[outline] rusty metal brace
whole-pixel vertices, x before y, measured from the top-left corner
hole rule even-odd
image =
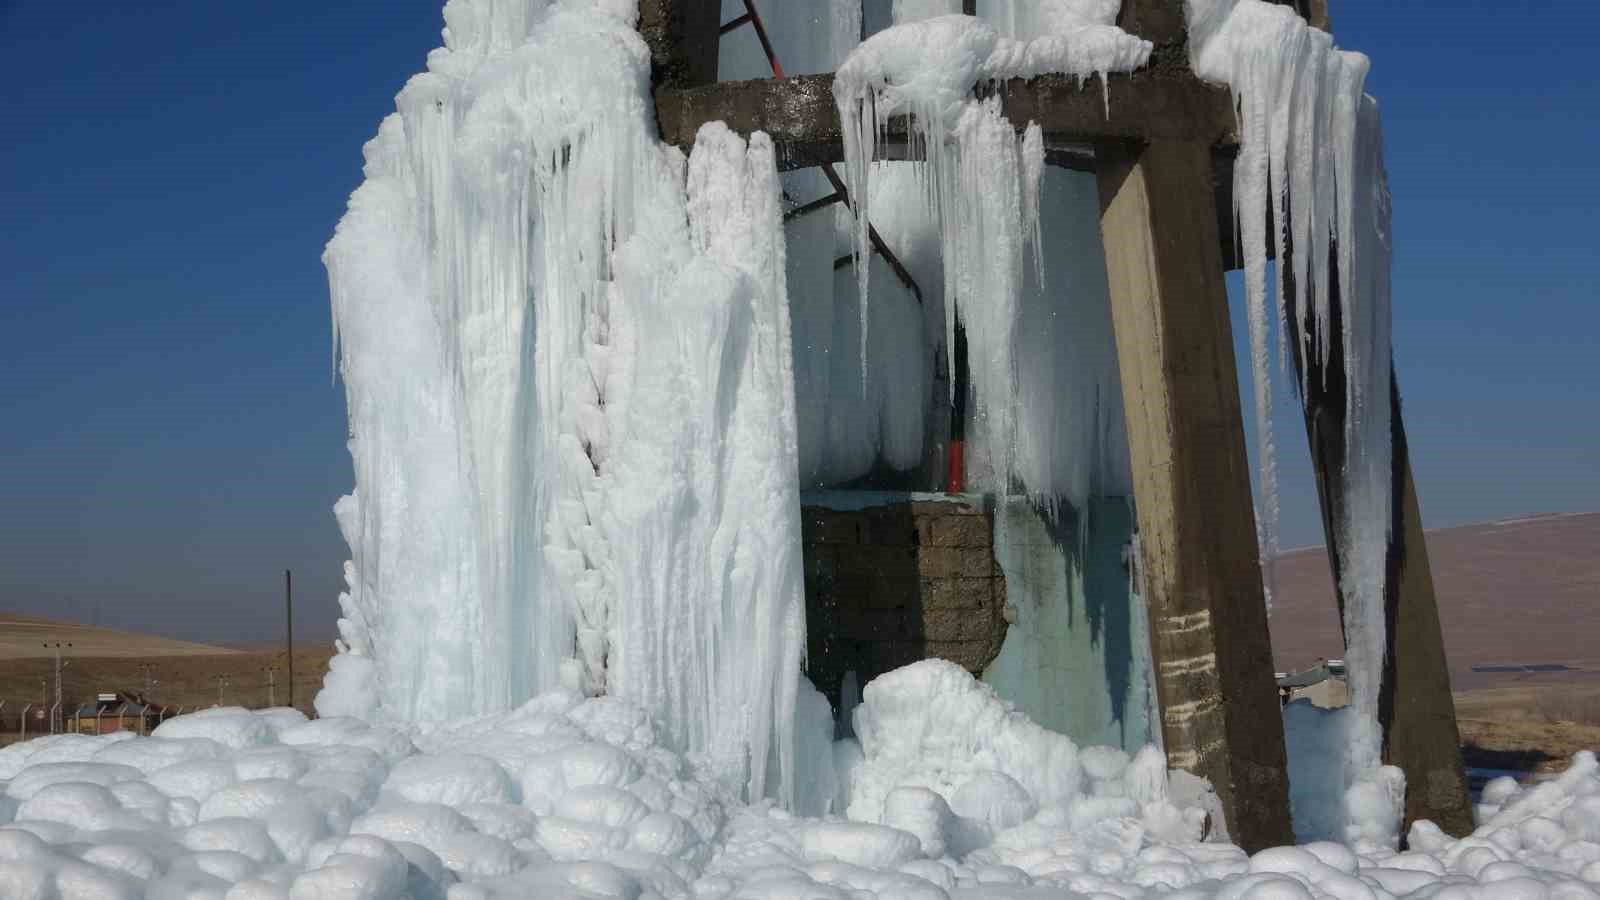
[[[766,55],[775,78],[786,78],[784,72],[753,0],[744,0],[746,13],[722,25],[719,30],[719,37],[747,24],[752,26]],[[913,295],[920,306],[923,302],[923,295],[916,281],[883,239],[874,226],[868,222],[868,235],[872,250],[883,257],[899,280]],[[809,203],[784,216],[786,221],[838,202],[849,202],[848,189],[830,162],[820,167],[834,189],[834,194]],[[835,268],[840,268],[836,261]]]

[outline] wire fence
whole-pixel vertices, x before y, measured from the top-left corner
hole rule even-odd
[[[261,709],[292,705],[307,715],[314,715],[309,702],[320,687],[327,654],[318,647],[297,652],[297,665],[290,670],[281,651],[254,651],[153,660],[139,657],[47,657],[0,661],[0,746],[54,734],[106,734],[118,732],[147,735],[168,718],[216,706]],[[288,670],[296,673],[293,682],[287,677]]]
[[[197,706],[161,706],[124,701],[111,704],[19,703],[0,700],[0,743],[10,743],[48,735],[67,733],[93,735],[127,731],[146,736],[164,720],[201,708]]]
[[[0,746],[57,734],[101,735],[124,731],[143,736],[148,735],[165,720],[215,706],[217,704],[162,705],[125,701],[110,703],[84,704],[0,701]]]

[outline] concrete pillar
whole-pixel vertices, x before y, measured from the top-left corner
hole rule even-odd
[[[1450,834],[1465,836],[1474,828],[1469,789],[1463,764],[1439,616],[1402,416],[1397,377],[1392,379],[1392,515],[1385,590],[1386,642],[1379,712],[1385,762],[1402,768],[1407,778],[1404,829],[1419,818],[1429,818]],[[1299,315],[1287,316],[1296,371],[1307,388],[1302,407],[1318,486],[1330,565],[1342,619],[1346,599],[1340,585],[1340,552],[1346,529],[1342,504],[1345,469],[1346,378],[1339,332],[1341,319],[1338,304],[1333,305],[1328,360],[1308,363],[1302,350],[1318,343],[1317,334],[1301,332]],[[1289,248],[1280,267],[1280,289],[1286,297],[1296,296]],[[1330,288],[1337,297],[1338,275],[1336,261],[1330,259]],[[1303,377],[1308,364],[1314,367],[1309,377]]]
[[[1432,820],[1448,833],[1464,837],[1474,829],[1469,788],[1464,768],[1438,609],[1400,408],[1398,385],[1392,380],[1395,413],[1393,427],[1396,521],[1388,556],[1389,588],[1385,597],[1389,611],[1389,643],[1385,656],[1385,686],[1379,698],[1386,760],[1404,770],[1407,778],[1405,828],[1422,817]]]
[[[1208,779],[1218,793],[1230,838],[1250,850],[1291,842],[1285,748],[1270,649],[1240,405],[1214,204],[1210,148],[1202,143],[1167,141],[1142,145],[1106,144],[1098,150],[1101,219],[1133,470],[1143,578],[1168,764]]]

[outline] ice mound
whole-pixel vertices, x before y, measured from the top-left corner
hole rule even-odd
[[[217,711],[171,720],[166,733],[214,737],[75,736],[72,741],[44,738],[0,750],[0,898],[134,898],[495,900],[499,898],[896,898],[1202,897],[1367,900],[1406,896],[1504,900],[1590,900],[1600,895],[1600,762],[1584,752],[1561,778],[1533,787],[1498,781],[1485,790],[1477,833],[1457,841],[1420,822],[1402,853],[1350,834],[1350,843],[1319,842],[1249,855],[1229,844],[1198,842],[1202,813],[1173,801],[1160,751],[1083,747],[1037,726],[952,664],[929,660],[883,676],[867,686],[855,717],[860,742],[842,741],[827,755],[842,762],[844,817],[797,817],[768,800],[743,804],[702,763],[666,749],[653,717],[626,702],[554,691],[506,714],[396,729],[341,718],[302,723],[282,711]],[[251,736],[233,747],[213,736]]]
[[[38,740],[4,750],[7,778],[0,783],[0,898],[266,897],[270,898],[520,896],[640,896],[643,884],[662,896],[686,896],[723,828],[729,799],[719,785],[661,746],[651,717],[624,703],[557,691],[508,714],[400,731],[351,719],[306,720],[290,711],[211,710],[167,721],[153,737],[112,736]]]

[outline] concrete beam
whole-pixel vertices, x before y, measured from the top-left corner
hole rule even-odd
[[[1183,0],[1123,0],[1116,24],[1122,29],[1159,45],[1182,42],[1186,34],[1186,20]]]
[[[1062,76],[1044,76],[1030,80],[1015,79],[999,86],[1004,113],[1020,130],[1035,121],[1042,127],[1047,145],[1069,145],[1108,140],[1178,140],[1225,147],[1236,143],[1236,120],[1228,89],[1202,82],[1187,73],[1140,72],[1133,75],[1112,75],[1104,85],[1097,78],[1082,82]],[[842,131],[832,92],[833,75],[822,74],[687,87],[659,86],[655,95],[657,116],[664,141],[689,150],[702,123],[721,120],[741,135],[763,130],[773,138],[781,169],[795,169],[843,161]],[[908,144],[908,130],[904,119],[889,123],[890,158],[896,158],[895,144]]]
[[[1143,595],[1148,606],[1153,655],[1168,764],[1207,778],[1218,792],[1229,837],[1250,851],[1292,842],[1282,721],[1273,675],[1242,419],[1211,178],[1213,148],[1204,142],[1157,141],[1146,145],[1108,144],[1099,149],[1101,220],[1132,463],[1140,539]]]

